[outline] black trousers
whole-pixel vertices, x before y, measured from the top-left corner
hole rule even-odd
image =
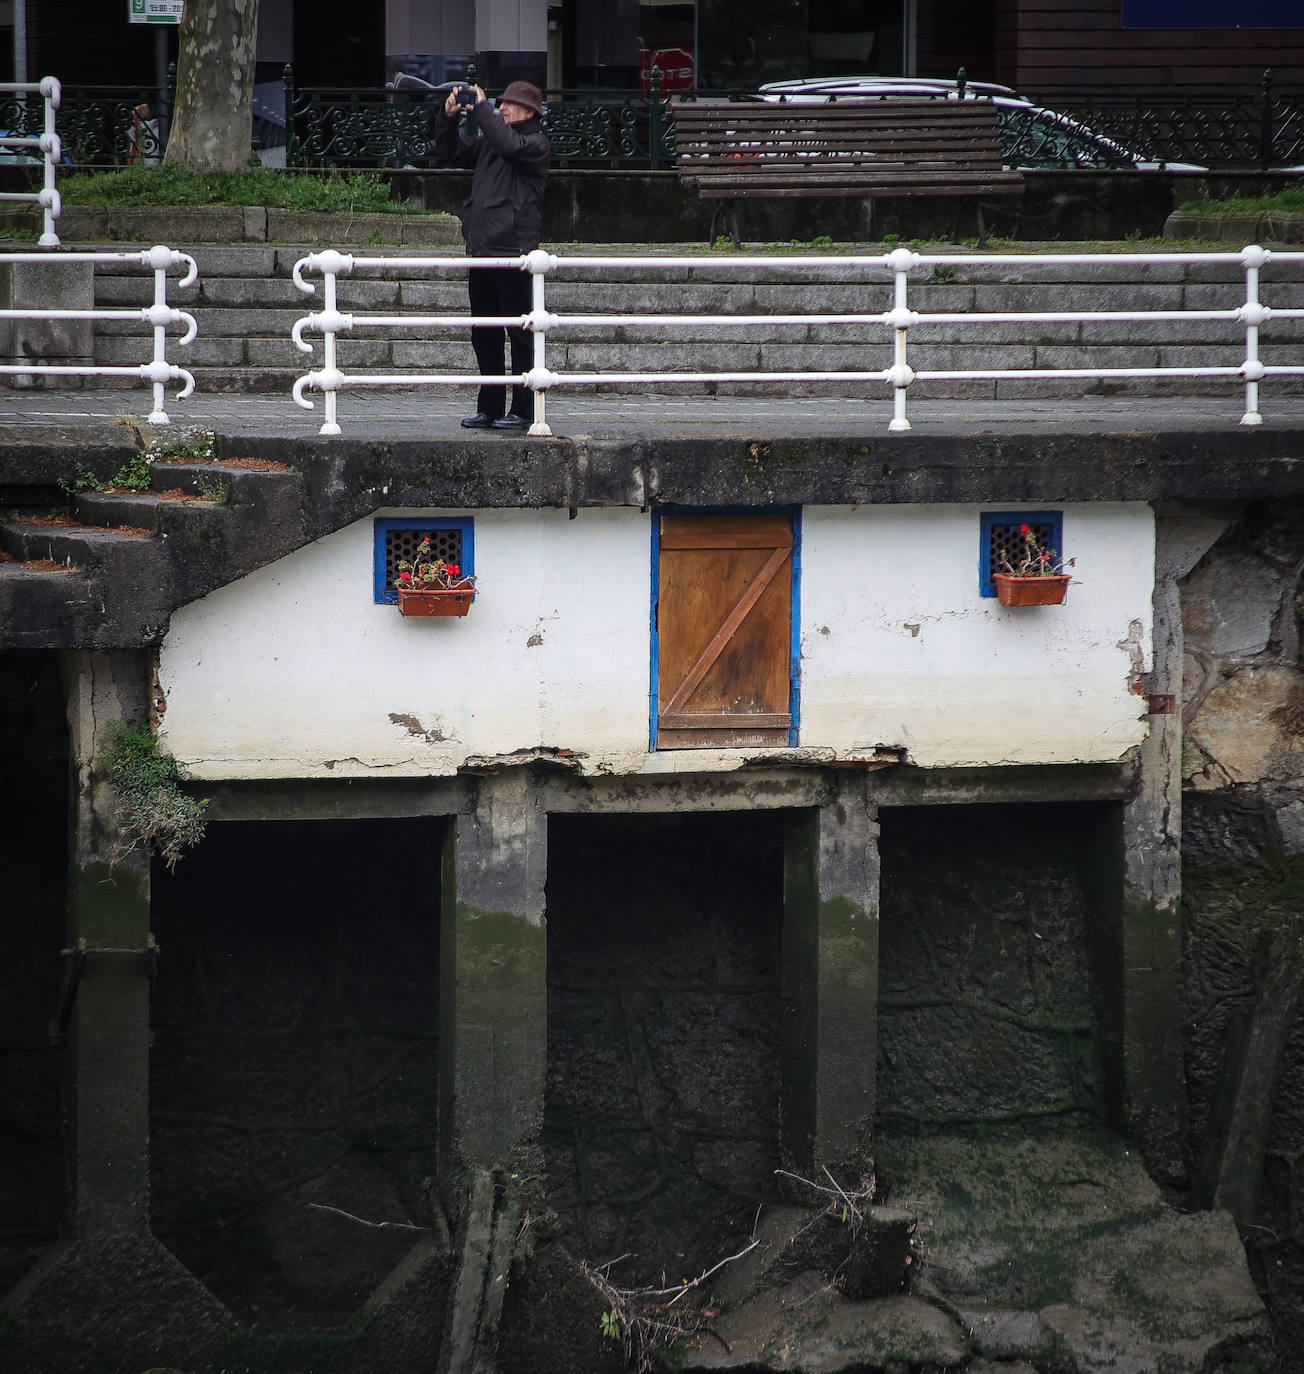
[[[471,269],[468,274],[468,288],[471,313],[476,316],[506,316],[527,314],[532,307],[532,275],[513,268]],[[533,339],[528,329],[480,326],[471,328],[472,345],[481,375],[508,375],[505,366],[504,341],[510,343],[511,374],[521,374],[529,370],[533,362]],[[507,387],[482,386],[478,392],[477,410],[493,418],[501,418],[507,408]],[[532,393],[527,387],[517,385],[511,388],[511,412],[528,420],[533,418]]]

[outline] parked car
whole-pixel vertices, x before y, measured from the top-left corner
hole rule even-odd
[[[1033,103],[1010,88],[983,82],[966,83],[962,88],[954,81],[926,78],[856,76],[840,78],[812,78],[768,83],[759,88],[758,97],[766,102],[825,103],[839,99],[987,99],[997,106],[1003,162],[1007,167],[1030,170],[1069,168],[1153,170],[1206,170],[1194,164],[1145,161],[1124,146],[1073,117]]]

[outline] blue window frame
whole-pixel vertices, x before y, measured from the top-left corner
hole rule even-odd
[[[979,586],[981,597],[996,597],[993,573],[1002,570],[1001,555],[1005,554],[1016,567],[1024,542],[1019,528],[1026,523],[1042,545],[1055,551],[1057,558],[1064,557],[1062,537],[1062,512],[1054,511],[982,512],[979,559]]]
[[[457,564],[465,576],[474,574],[474,552],[473,521],[468,518],[377,518],[374,523],[374,601],[379,604],[397,604],[398,595],[394,585],[399,561],[411,561],[422,538],[430,535],[433,553],[448,562]]]

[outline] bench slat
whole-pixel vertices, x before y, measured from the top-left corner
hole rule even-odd
[[[706,198],[883,195],[968,195],[1017,194],[1023,190],[1022,174],[1002,167],[996,107],[988,101],[879,100],[842,100],[826,105],[750,103],[704,100],[673,105],[680,180]]]

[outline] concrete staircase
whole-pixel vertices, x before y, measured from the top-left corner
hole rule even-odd
[[[156,460],[151,467],[151,489],[138,492],[85,491],[68,498],[62,511],[49,500],[58,489],[48,477],[67,461],[61,454],[44,474],[38,462],[27,476],[27,492],[7,491],[9,508],[0,522],[0,649],[112,648],[157,643],[173,609],[300,546],[305,537],[301,529],[302,475],[278,463],[252,469],[230,461]],[[136,432],[125,428],[122,440],[98,445],[89,441],[78,452],[103,482],[142,446]]]
[[[205,391],[287,392],[296,377],[323,364],[319,335],[312,355],[296,351],[289,334],[295,319],[321,308],[321,296],[299,293],[290,277],[294,262],[312,249],[255,244],[193,247],[202,274],[198,287],[176,294],[178,304],[197,314],[200,336],[186,349],[168,350]],[[723,256],[703,252],[700,265],[661,272],[615,267],[582,280],[562,268],[548,279],[548,309],[560,312],[745,314],[880,313],[893,305],[890,280],[840,267],[764,268],[734,266]],[[702,326],[655,328],[574,326],[549,335],[548,364],[560,373],[604,370],[643,371],[859,370],[884,368],[892,362],[890,334],[877,325]],[[910,360],[918,369],[1132,367],[1229,365],[1242,356],[1243,330],[1230,322],[1100,322],[921,325],[911,332]],[[1086,310],[1233,308],[1242,301],[1241,272],[1218,265],[1085,263],[1079,268],[991,265],[921,270],[911,288],[910,306],[918,311],[983,312]],[[340,337],[339,359],[344,370],[405,375],[436,368],[470,372],[472,360],[465,329],[365,329]],[[464,277],[359,268],[339,282],[340,310],[376,314],[466,314]],[[1014,397],[1110,393],[1226,394],[1226,380],[1087,380],[1073,381],[920,382],[913,395]],[[103,364],[141,362],[146,352],[139,324],[97,323],[94,359]],[[1281,263],[1266,267],[1260,297],[1276,308],[1304,308],[1304,263]],[[96,277],[97,305],[142,305],[151,299],[147,276],[99,268]],[[1262,359],[1268,363],[1299,360],[1304,320],[1270,320],[1262,330]],[[858,388],[848,383],[768,383],[767,392],[845,394]],[[355,255],[424,256],[430,249],[354,248]],[[1304,379],[1280,378],[1269,383],[1276,394],[1304,390]],[[750,387],[702,383],[685,389],[726,392]],[[622,248],[624,253],[680,251]]]

